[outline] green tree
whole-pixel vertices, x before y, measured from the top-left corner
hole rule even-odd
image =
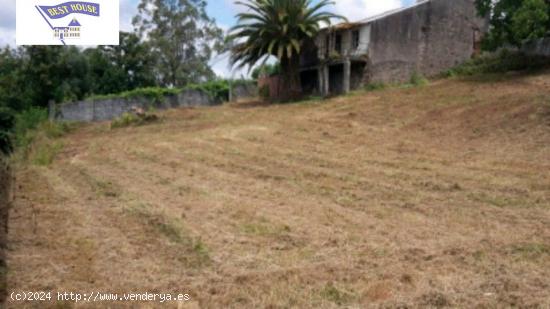
[[[512,29],[513,27],[516,41],[519,41],[540,38],[545,36],[550,30],[550,2],[546,2],[543,0],[525,0],[522,6],[517,10],[512,18]]]
[[[62,83],[58,61],[60,61],[63,47],[59,46],[28,46],[24,48],[22,56],[21,78],[25,79],[25,84],[20,86],[19,92],[22,99],[24,100],[26,107],[34,106],[47,107],[49,101],[54,99],[54,92]]]
[[[163,86],[170,86],[179,87],[213,78],[214,74],[208,64],[213,52],[221,50],[223,40],[223,31],[217,27],[214,20],[206,14],[206,1],[202,0],[141,0],[138,9],[138,14],[133,20],[133,24],[140,37],[146,37],[151,47],[151,51],[155,58],[155,74],[159,84]]]
[[[313,39],[320,29],[322,23],[330,24],[332,19],[345,19],[340,16],[322,10],[334,3],[329,0],[322,0],[316,4],[309,0],[251,0],[246,2],[236,1],[239,5],[246,7],[247,11],[237,15],[238,24],[230,30],[229,40],[237,42],[231,49],[232,54],[231,63],[240,67],[247,65],[252,66],[263,59],[265,61],[270,55],[278,58],[281,68],[283,89],[288,89],[283,100],[293,99],[299,97],[301,93],[301,86],[299,70],[301,48],[306,40]]]
[[[47,107],[50,100],[58,102],[81,99],[89,92],[89,85],[87,78],[89,69],[87,60],[79,48],[72,46],[27,46],[22,49],[19,56],[21,64],[20,69],[15,71],[19,76],[19,80],[15,86],[23,102],[24,109],[34,106],[43,107]]]
[[[138,36],[134,33],[120,32],[120,42],[118,46],[101,46],[97,48],[88,49],[84,52],[89,64],[89,74],[88,79],[91,86],[90,93],[95,94],[104,94],[117,93],[138,88],[148,87],[156,85],[154,73],[154,60],[153,55],[149,52],[150,46],[145,42],[141,42]]]
[[[84,98],[89,93],[90,85],[88,78],[89,64],[85,56],[80,49],[74,46],[68,46],[66,47],[62,47],[59,53],[59,58],[54,60],[54,65],[51,74],[55,82],[51,89],[54,102],[62,102],[79,100]]]
[[[7,154],[11,152],[12,148],[11,138],[15,120],[13,111],[6,107],[0,106],[0,153]]]
[[[21,74],[22,64],[23,63],[21,55],[22,49],[16,50],[6,47],[0,51],[0,107],[6,107],[13,110],[19,110],[25,107],[24,104],[21,91],[24,79]]]
[[[485,38],[484,43],[484,48],[488,50],[494,50],[504,45],[509,44],[519,46],[526,40],[541,38],[550,33],[550,0],[476,0],[476,5],[481,16],[489,16],[490,22],[490,31]]]

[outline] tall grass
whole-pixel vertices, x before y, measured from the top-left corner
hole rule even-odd
[[[15,146],[15,151],[13,156],[16,161],[44,166],[51,164],[56,156],[63,148],[63,143],[58,139],[74,128],[75,124],[64,122],[50,122],[48,119],[48,113],[46,109],[36,108],[31,108],[16,115],[15,120],[13,139]]]
[[[14,134],[14,141],[16,146],[24,148],[31,144],[33,140],[35,135],[35,131],[39,125],[47,121],[48,117],[48,113],[46,109],[34,107],[20,113],[16,115],[15,121]]]
[[[63,143],[58,141],[49,141],[51,142],[36,144],[33,148],[32,155],[30,158],[30,163],[41,166],[47,166],[51,164],[57,155],[63,148]]]

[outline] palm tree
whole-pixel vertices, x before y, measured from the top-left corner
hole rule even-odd
[[[315,5],[312,0],[249,0],[247,1],[236,1],[235,3],[246,7],[247,11],[237,15],[237,25],[230,29],[229,40],[235,42],[231,50],[231,63],[240,67],[247,65],[251,67],[261,60],[265,61],[271,56],[277,57],[281,65],[282,81],[281,87],[285,90],[285,95],[282,99],[295,99],[300,95],[301,91],[300,72],[299,72],[301,48],[306,40],[314,38],[319,31],[322,23],[330,24],[332,19],[345,19],[344,17],[322,10],[329,5],[334,4],[331,0],[322,0]]]

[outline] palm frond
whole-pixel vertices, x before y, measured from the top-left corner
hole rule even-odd
[[[310,0],[242,0],[234,2],[244,7],[246,11],[237,15],[237,25],[229,30],[228,40],[235,42],[231,50],[231,63],[239,68],[247,65],[251,67],[259,61],[265,60],[270,56],[276,56],[279,60],[295,57],[300,54],[304,41],[313,37],[319,32],[322,22],[330,24],[333,19],[345,19],[344,17],[322,10],[335,3],[330,0],[322,0],[315,4]]]

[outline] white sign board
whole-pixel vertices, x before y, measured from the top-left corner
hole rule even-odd
[[[119,45],[119,0],[95,0],[75,1],[53,0],[16,0],[16,45]]]

